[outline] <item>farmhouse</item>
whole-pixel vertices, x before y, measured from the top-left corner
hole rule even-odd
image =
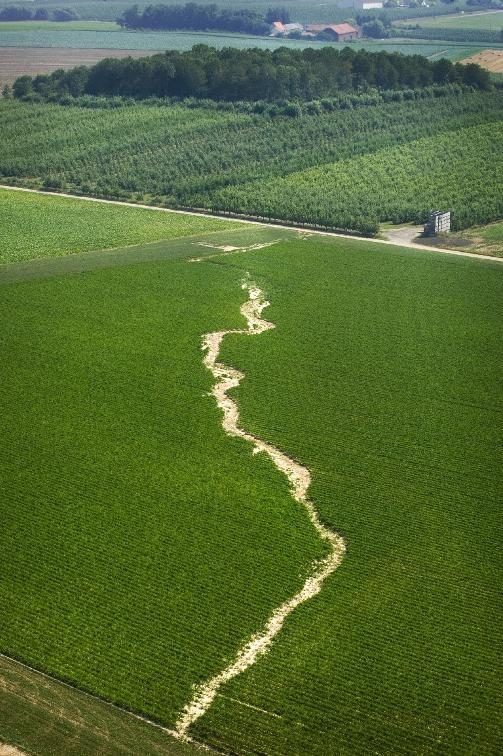
[[[302,24],[296,23],[290,23],[284,24],[280,21],[276,21],[271,25],[270,34],[272,36],[286,36],[293,32],[303,32],[304,28]]]
[[[358,38],[360,34],[359,30],[347,23],[342,23],[340,24],[334,24],[330,25],[322,24],[311,24],[306,26],[306,32],[315,34],[324,33],[333,36],[336,41],[347,41]]]

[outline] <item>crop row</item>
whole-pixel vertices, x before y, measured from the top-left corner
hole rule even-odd
[[[501,189],[503,121],[467,128],[422,139],[367,155],[298,173],[266,182],[257,182],[244,187],[231,187],[216,193],[213,199],[214,209],[252,214],[273,219],[282,219],[371,233],[376,231],[380,221],[423,223],[430,209],[439,208],[452,210],[453,227],[458,229],[495,220],[503,216],[503,201]]]
[[[224,197],[213,197],[218,190],[230,187],[225,198],[229,205],[242,210],[240,203],[228,200],[233,188],[286,176],[292,173],[373,153],[429,135],[451,131],[498,119],[502,113],[503,92],[496,91],[490,94],[474,93],[428,100],[385,104],[349,111],[322,112],[318,115],[272,119],[262,116],[178,106],[156,108],[138,105],[114,110],[27,104],[7,101],[0,104],[0,123],[3,139],[0,155],[0,176],[22,182],[33,180],[36,184],[100,195],[143,199],[176,206],[225,207]],[[251,208],[248,202],[246,210],[256,215],[260,207]]]

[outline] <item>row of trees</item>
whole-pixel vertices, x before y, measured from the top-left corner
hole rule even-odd
[[[293,214],[277,215],[281,210],[268,187],[273,178],[281,194],[281,178],[322,165],[345,162],[385,150],[396,150],[385,164],[390,170],[402,161],[401,147],[412,141],[500,120],[503,109],[503,89],[487,93],[479,91],[387,103],[378,102],[372,107],[339,108],[340,103],[323,100],[310,105],[320,114],[273,118],[254,113],[255,103],[248,103],[251,109],[248,116],[232,103],[212,103],[213,108],[191,105],[165,107],[164,101],[149,100],[113,107],[116,98],[93,98],[109,107],[87,108],[46,104],[34,106],[14,100],[2,102],[2,148],[0,152],[0,175],[4,183],[12,180],[37,187],[35,176],[48,187],[112,198],[131,198],[176,207],[212,207],[265,215],[266,209],[259,197],[253,204],[246,190],[242,203],[233,193],[220,196],[220,190],[252,186],[267,199],[273,217],[293,218]],[[371,167],[362,174],[361,169],[352,171],[353,181],[367,186],[364,198],[368,208],[376,191]],[[313,192],[333,199],[334,192],[325,185],[317,192],[316,181],[305,189],[305,209]],[[445,160],[439,173],[447,186],[453,168]],[[342,101],[359,104],[369,96],[347,93]],[[424,169],[415,165],[415,157],[407,169],[417,176]],[[484,203],[490,195],[483,186],[478,201]],[[319,215],[311,215],[311,222],[321,222]],[[398,189],[390,197],[399,200]],[[342,204],[345,192],[338,193]],[[423,182],[430,181],[426,171]],[[426,90],[415,90],[422,96]],[[346,224],[339,216],[337,223]]]
[[[405,56],[397,53],[357,51],[345,47],[341,52],[332,48],[296,50],[282,48],[272,51],[255,49],[239,50],[235,48],[215,49],[201,44],[186,52],[172,51],[144,58],[106,59],[91,67],[81,66],[68,71],[58,70],[50,75],[24,76],[17,79],[13,86],[13,94],[17,99],[35,94],[46,99],[67,95],[77,97],[82,95],[123,96],[141,99],[151,97],[192,97],[231,101],[246,100],[250,101],[311,100],[338,95],[342,91],[377,89],[384,90],[412,89],[456,83],[482,89],[491,88],[489,74],[478,66],[455,64],[445,59],[432,62],[421,56]]]
[[[126,10],[118,20],[119,24],[127,29],[134,29],[193,30],[197,31],[216,30],[260,35],[268,33],[271,22],[281,20],[286,23],[291,19],[288,10],[283,8],[271,8],[264,16],[252,10],[242,9],[219,8],[214,4],[202,5],[192,2],[182,5],[150,5],[140,12],[137,5]]]
[[[0,22],[11,21],[26,21],[30,20],[41,21],[46,21],[50,20],[54,21],[63,22],[77,20],[79,17],[77,13],[71,9],[57,8],[50,11],[45,8],[38,8],[34,10],[25,7],[13,6],[8,6],[0,9]]]
[[[341,161],[265,182],[261,181],[238,187],[228,187],[212,194],[212,208],[221,211],[303,223],[311,223],[372,234],[382,221],[424,223],[431,207],[451,208],[453,214],[452,221],[454,230],[502,218],[503,202],[500,177],[503,166],[502,153],[500,147],[503,136],[503,126],[501,122],[488,123],[420,139],[352,159]]]

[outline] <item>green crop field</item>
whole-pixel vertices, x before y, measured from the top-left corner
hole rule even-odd
[[[53,29],[53,24],[39,28],[32,28],[32,22],[23,22],[14,26],[8,23],[0,23],[0,47],[100,49],[151,50],[188,50],[197,44],[205,44],[218,48],[227,47],[273,49],[286,46],[298,49],[309,47],[318,48],[329,44],[337,49],[345,48],[346,43],[329,43],[317,41],[285,40],[255,36],[226,33],[137,31],[125,31],[114,25],[107,24],[91,27],[89,23],[75,22],[77,26],[72,28],[71,23],[59,24],[61,28]],[[364,49],[430,56],[442,52],[443,57],[454,58],[461,57],[478,52],[481,44],[472,46],[468,43],[457,44],[440,40],[431,41],[413,40],[408,41],[391,39],[382,41],[367,40],[351,43],[352,49]]]
[[[94,202],[86,202],[71,198],[61,198],[32,193],[0,189],[0,263],[4,263],[29,259],[50,257],[153,241],[222,230],[229,227],[230,223],[203,217],[193,218],[184,215],[109,204],[104,205]]]
[[[216,208],[277,219],[293,220],[300,223],[309,222],[327,226],[366,231],[381,221],[421,223],[427,216],[428,210],[436,205],[449,208],[453,211],[452,228],[457,229],[503,217],[503,202],[501,190],[503,122],[472,127],[452,133],[420,139],[398,147],[393,147],[372,154],[295,174],[266,183],[262,182],[243,187],[224,189],[216,194],[214,204]]]
[[[284,0],[280,6],[288,8],[293,20],[306,23],[330,23],[343,21],[354,13],[352,7],[341,8],[339,0],[331,0],[321,3],[314,3],[310,0]],[[110,21],[114,20],[122,14],[127,8],[131,7],[131,0],[109,0],[105,3],[101,0],[67,0],[63,3],[59,3],[59,7],[71,8],[79,14],[82,19],[100,19]],[[467,9],[465,0],[458,0],[446,6],[442,5],[433,6],[428,8],[405,8],[379,9],[379,13],[383,12],[391,18],[406,18],[419,16],[440,15],[453,12],[456,8]],[[271,6],[271,0],[221,0],[216,4],[220,7],[251,9],[264,15]],[[35,0],[29,4],[34,10],[40,7],[46,8],[47,4],[42,0]],[[0,0],[0,8],[12,4],[12,0]],[[149,4],[148,0],[142,0],[138,3],[140,10]],[[51,2],[51,6],[58,5]]]
[[[499,31],[503,26],[503,14],[500,10],[492,13],[473,13],[459,14],[436,17],[429,17],[417,19],[410,19],[397,23],[412,24],[417,22],[420,27],[429,27],[451,29],[478,30]]]
[[[325,522],[345,534],[349,548],[347,558],[318,597],[292,618],[270,655],[228,686],[226,694],[197,725],[197,735],[234,752],[295,753],[497,753],[501,748],[501,664],[496,651],[501,641],[501,617],[496,595],[501,568],[498,547],[500,476],[497,443],[501,390],[497,388],[499,368],[501,266],[388,248],[378,251],[358,242],[337,243],[309,238],[304,242],[232,260],[243,270],[252,270],[272,303],[266,314],[278,327],[268,335],[248,342],[237,337],[224,342],[223,360],[242,369],[248,378],[237,391],[244,426],[294,455],[314,471],[312,493]]]
[[[45,31],[49,32],[58,31],[96,31],[94,32],[119,30],[121,28],[114,22],[92,21],[70,21],[66,22],[44,21],[33,21],[14,21],[10,22],[0,21],[0,35],[7,31],[13,32],[40,31]]]
[[[499,158],[493,163],[484,147],[492,147],[503,112],[503,92],[492,91],[362,107],[288,118],[185,106],[157,107],[141,104],[113,109],[23,103],[15,101],[0,101],[0,128],[3,137],[0,152],[0,176],[6,181],[41,187],[44,183],[70,191],[155,202],[172,206],[219,207],[289,219],[296,208],[293,199],[299,181],[310,193],[302,199],[303,221],[318,222],[323,219],[340,226],[353,211],[348,206],[343,218],[340,211],[344,199],[337,190],[337,181],[357,176],[350,197],[365,204],[363,216],[377,216],[375,188],[369,196],[360,178],[365,175],[369,188],[375,185],[374,169],[379,164],[392,181],[398,174],[402,160],[412,161],[412,172],[400,172],[408,194],[414,193],[420,165],[427,165],[441,145],[452,160],[442,170],[439,192],[448,206],[454,205],[467,225],[496,219],[493,208],[495,185],[491,179]],[[460,130],[486,125],[482,131],[462,132],[471,139],[468,149],[473,156],[475,177],[488,161],[487,177],[477,184],[476,207],[485,203],[486,217],[478,217],[472,204],[465,205],[454,177],[463,172],[463,158],[458,149]],[[427,203],[440,201],[423,175],[420,192],[409,211],[423,212]],[[383,221],[404,214],[404,196],[392,203],[386,199]],[[310,168],[324,181],[323,197],[310,177]],[[432,171],[438,178],[443,157],[440,153],[438,167],[434,159]]]
[[[501,615],[495,588],[501,582],[498,441],[501,264],[359,241],[237,224],[209,233],[189,217],[195,235],[138,247],[15,262],[0,267],[0,365],[2,516],[0,651],[171,727],[192,694],[192,685],[221,671],[281,602],[295,594],[324,548],[301,505],[292,500],[287,483],[265,455],[254,455],[248,442],[225,435],[210,388],[214,379],[202,363],[201,336],[209,331],[243,327],[241,280],[248,274],[270,300],[266,315],[277,327],[253,338],[235,335],[224,338],[221,359],[246,373],[237,393],[244,428],[276,445],[312,471],[310,496],[323,522],[343,535],[349,551],[317,596],[293,611],[267,654],[221,689],[206,714],[190,730],[195,739],[233,753],[302,754],[339,753],[499,753]],[[42,754],[54,746],[56,734],[71,735],[71,754],[107,753],[103,732],[134,752],[141,735],[137,724],[121,732],[122,716],[80,699],[66,700],[53,682],[38,693],[34,679],[2,663],[4,716],[0,718],[0,738]],[[72,232],[75,205],[104,205],[52,197],[45,217]],[[245,247],[273,242],[268,248],[216,257],[219,246]],[[145,754],[164,747],[145,733]],[[61,712],[77,711],[63,734]],[[44,237],[34,229],[31,244],[37,251]]]

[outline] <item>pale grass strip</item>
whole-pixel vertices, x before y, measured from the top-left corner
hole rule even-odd
[[[219,692],[220,687],[250,667],[268,651],[276,635],[280,632],[286,619],[296,607],[318,594],[324,582],[339,566],[345,553],[345,545],[342,537],[325,526],[320,520],[313,504],[308,498],[307,493],[311,480],[310,471],[292,459],[275,447],[239,427],[239,410],[236,402],[228,396],[228,391],[238,386],[244,375],[237,370],[217,361],[222,341],[227,334],[257,335],[274,328],[274,324],[262,319],[261,313],[270,304],[263,299],[262,291],[252,283],[245,282],[242,288],[248,292],[249,298],[241,307],[241,312],[247,322],[247,328],[208,333],[203,337],[204,363],[216,379],[211,393],[215,398],[218,406],[223,412],[222,426],[228,434],[252,442],[255,452],[265,452],[289,481],[293,498],[304,506],[313,526],[321,538],[328,543],[330,550],[327,556],[315,562],[312,573],[307,579],[299,592],[276,609],[261,630],[250,638],[238,651],[233,662],[222,671],[207,681],[195,687],[193,697],[183,710],[176,724],[176,731],[181,739],[187,738],[190,727],[209,709]]]
[[[76,686],[62,680],[53,675],[49,674],[5,654],[0,652],[0,659],[4,659],[45,679],[76,692],[86,698],[97,702],[141,722],[164,732],[171,737],[180,740],[180,736],[178,732],[150,719],[146,716],[134,712],[110,701],[81,689]],[[185,737],[184,740],[188,741],[201,750],[214,752],[217,750],[206,744],[189,737]],[[2,680],[0,667],[0,689],[9,690],[8,686]]]

